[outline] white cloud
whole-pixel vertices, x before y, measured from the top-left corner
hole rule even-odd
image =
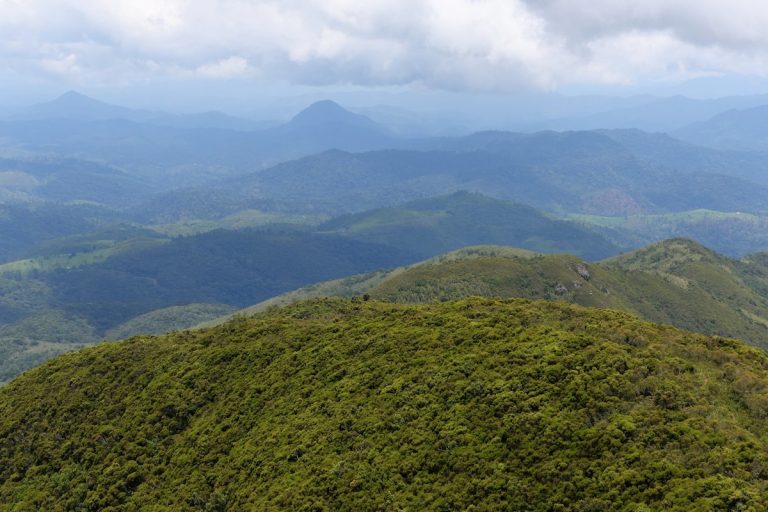
[[[52,74],[66,76],[77,73],[79,72],[79,68],[76,55],[72,53],[56,58],[47,58],[41,60],[41,67]]]
[[[251,69],[246,59],[237,56],[233,56],[213,63],[202,65],[197,67],[196,72],[200,75],[207,78],[222,79],[240,77],[249,73]]]
[[[721,73],[768,75],[768,7],[752,0],[515,0],[195,0],[0,0],[0,67],[22,74],[49,74],[75,81],[102,82],[144,80],[160,76],[227,78],[248,76],[313,84],[348,83],[388,85],[414,83],[436,88],[488,90],[506,90],[518,87],[552,88],[570,84],[630,83],[671,80]]]

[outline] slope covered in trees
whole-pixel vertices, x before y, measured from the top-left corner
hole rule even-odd
[[[328,299],[295,305],[207,330],[107,344],[58,358],[17,378],[0,392],[0,510],[14,510],[457,510],[762,510],[768,507],[765,489],[768,463],[768,356],[737,341],[692,334],[640,321],[626,314],[549,302],[477,299],[420,306]]]
[[[735,260],[724,257],[690,240],[672,239],[602,262],[590,263],[570,255],[544,255],[502,247],[485,247],[467,248],[408,267],[357,276],[311,286],[279,296],[244,310],[247,314],[310,297],[367,295],[376,299],[405,303],[453,300],[471,296],[512,297],[566,301],[586,306],[621,310],[635,314],[647,320],[669,324],[703,333],[736,337],[762,347],[768,347],[768,263],[763,252],[741,260]]]
[[[450,195],[414,201],[394,208],[386,208],[339,217],[321,225],[318,229],[372,243],[401,248],[420,258],[427,258],[462,247],[489,244],[513,246],[540,252],[565,252],[593,260],[604,258],[616,254],[619,250],[603,236],[577,223],[557,219],[531,207],[478,194],[461,191]]]

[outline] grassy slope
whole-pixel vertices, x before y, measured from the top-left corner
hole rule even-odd
[[[701,336],[646,323],[619,312],[586,309],[561,303],[476,299],[420,306],[330,299],[296,305],[210,329],[103,345],[58,358],[19,377],[0,391],[0,504],[0,510],[464,510],[521,510],[664,511],[763,510],[768,506],[766,487],[768,460],[768,355],[735,341]]]
[[[596,264],[584,262],[573,256],[520,254],[506,248],[488,247],[462,250],[412,266],[369,276],[358,276],[301,289],[260,303],[244,311],[250,313],[263,310],[272,305],[283,305],[306,298],[321,296],[347,296],[367,294],[376,299],[415,303],[456,299],[474,295],[539,299],[564,300],[585,306],[616,309],[636,314],[648,320],[706,333],[737,337],[759,346],[768,347],[768,262],[757,256],[749,261],[738,261],[723,257],[691,241],[674,239]]]
[[[564,300],[587,306],[617,309],[634,313],[652,321],[667,323],[700,332],[738,337],[768,348],[768,299],[749,287],[729,265],[738,266],[737,262],[723,258],[714,262],[704,259],[713,254],[706,251],[701,260],[683,261],[671,268],[656,269],[651,261],[623,266],[628,260],[615,260],[603,264],[591,265],[570,256],[554,255],[529,259],[491,258],[457,261],[444,265],[425,265],[392,278],[369,291],[372,297],[401,302],[421,302],[453,299],[472,295],[537,298]],[[670,250],[665,254],[659,254],[659,261],[668,262],[679,254],[688,254],[689,246],[670,247],[662,245]],[[586,279],[579,275],[579,269],[585,269],[590,276]]]
[[[390,270],[377,271],[314,284],[276,296],[238,311],[237,315],[249,315],[261,312],[273,307],[285,306],[303,300],[321,297],[349,297],[366,294],[379,285],[422,265],[440,264],[469,259],[488,257],[530,258],[537,255],[537,253],[517,248],[497,246],[475,246],[456,250],[412,265],[400,267]],[[202,323],[198,327],[209,327],[222,324],[230,319],[231,315],[227,315],[210,321]]]

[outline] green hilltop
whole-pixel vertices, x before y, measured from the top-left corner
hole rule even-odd
[[[641,321],[627,314],[552,302],[476,298],[428,305],[408,305],[344,299],[320,299],[229,322],[216,328],[109,343],[59,357],[18,377],[0,393],[0,510],[142,510],[165,511],[188,510],[534,510],[646,511],[765,510],[768,505],[768,399],[768,355],[734,340],[688,333]]]
[[[475,193],[461,191],[445,196],[413,201],[397,207],[384,208],[339,217],[321,225],[320,229],[366,242],[406,248],[412,253],[423,259],[463,247],[484,244],[507,245],[543,252],[566,252],[591,260],[604,258],[618,252],[617,246],[608,241],[605,237],[576,222],[560,220],[526,205],[497,199]]]
[[[367,295],[375,299],[406,303],[418,303],[459,299],[471,296],[512,297],[566,301],[590,307],[608,308],[628,312],[650,321],[671,324],[681,328],[709,334],[740,338],[757,346],[768,347],[768,258],[757,254],[743,260],[726,258],[690,240],[671,239],[601,262],[591,263],[569,255],[544,255],[508,248],[488,246],[464,249],[411,266],[318,284],[279,296],[244,310],[245,314],[311,297]]]

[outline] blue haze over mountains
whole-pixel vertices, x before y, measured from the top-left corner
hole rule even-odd
[[[21,206],[86,202],[125,221],[166,223],[194,219],[218,219],[249,209],[305,214],[336,215],[395,205],[407,201],[466,190],[531,205],[561,215],[571,213],[601,215],[659,214],[699,209],[765,212],[768,181],[763,151],[768,135],[762,96],[731,97],[712,100],[640,96],[627,98],[539,95],[526,104],[516,97],[480,96],[468,107],[477,112],[489,111],[494,102],[509,124],[528,125],[528,131],[489,131],[437,137],[428,135],[429,130],[411,135],[377,120],[393,110],[377,104],[351,111],[328,99],[312,103],[283,124],[219,113],[175,114],[115,106],[71,91],[51,101],[16,109],[0,122],[4,169],[0,191],[7,204]],[[728,144],[728,132],[742,143]],[[548,99],[549,121],[542,113]],[[544,130],[535,131],[534,117]]]
[[[194,212],[194,204],[179,206],[187,213],[173,213],[173,200],[159,202],[170,210],[157,219],[172,220],[181,215],[216,216],[255,206],[299,212],[344,213],[466,189],[517,201],[523,200],[557,213],[622,214],[659,213],[697,209],[763,211],[762,186],[768,184],[762,152],[768,136],[763,96],[742,96],[708,100],[679,97],[659,98],[643,96],[623,98],[540,95],[527,103],[515,97],[479,96],[468,108],[481,113],[495,107],[507,120],[488,120],[487,128],[527,125],[527,131],[482,131],[442,137],[429,136],[430,129],[411,135],[375,119],[395,109],[373,104],[353,112],[330,100],[315,101],[283,124],[213,112],[177,114],[127,108],[105,103],[71,91],[49,102],[16,109],[0,123],[6,180],[0,183],[0,191],[12,204],[34,201],[84,201],[120,210],[130,218],[132,205],[148,213],[147,200],[159,194],[175,195],[180,203],[196,201],[205,193],[210,204],[222,195],[220,210]],[[296,183],[309,178],[313,186],[295,187]],[[742,142],[728,144],[728,132]],[[725,185],[733,194],[719,194]],[[213,203],[201,209],[218,209]]]

